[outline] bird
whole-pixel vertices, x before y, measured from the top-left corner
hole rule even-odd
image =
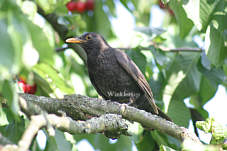
[[[87,55],[87,65],[89,77],[92,84],[96,90],[98,94],[106,100],[114,101],[120,103],[124,103],[157,115],[169,121],[172,121],[156,104],[150,87],[144,76],[140,70],[130,57],[124,52],[116,48],[112,48],[103,37],[103,36],[97,33],[93,32],[87,32],[78,37],[74,37],[66,39],[66,43],[77,44],[84,49]]]

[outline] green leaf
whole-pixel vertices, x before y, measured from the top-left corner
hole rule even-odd
[[[140,32],[149,36],[149,37],[156,36],[160,35],[166,31],[162,28],[147,27],[136,27],[135,30],[136,31]]]
[[[119,139],[117,139],[115,143],[110,143],[110,140],[105,136],[101,134],[92,134],[88,135],[78,135],[74,136],[76,141],[78,142],[83,139],[87,139],[89,143],[93,146],[95,150],[106,151],[127,151],[132,149],[132,142],[130,138],[130,137],[122,135]]]
[[[190,113],[188,109],[185,105],[183,101],[183,99],[190,96],[199,91],[200,81],[201,75],[197,69],[196,66],[199,59],[199,54],[193,53],[180,53],[182,54],[176,56],[172,63],[167,70],[167,76],[166,85],[164,85],[163,92],[163,99],[165,107],[165,110],[175,123],[187,127],[189,123],[190,115]]]
[[[221,32],[217,29],[216,29],[214,24],[213,24],[207,28],[205,43],[206,47],[206,53],[208,57],[208,58],[213,65],[217,66],[217,67],[222,65],[224,63],[224,59],[227,57],[227,53],[226,49],[227,47],[224,46],[224,40]]]
[[[208,70],[200,66],[197,66],[200,68],[198,68],[203,75],[209,80],[211,85],[215,88],[220,84],[224,83],[223,82],[226,78],[226,76],[222,68],[215,68],[215,67],[210,70]]]
[[[96,7],[94,11],[94,16],[93,21],[92,19],[89,25],[93,26],[92,27],[92,31],[96,31],[101,34],[106,38],[111,36],[112,33],[111,26],[109,19],[107,15],[104,11],[103,8],[103,2],[101,1],[95,1],[95,7]]]
[[[216,7],[215,11],[212,17],[212,19],[209,26],[208,27],[206,32],[205,43],[205,50],[209,60],[212,61],[210,62],[216,66],[220,66],[223,65],[224,61],[224,60],[227,56],[227,41],[226,39],[227,35],[226,31],[227,27],[227,21],[226,19],[227,15],[226,10],[227,2],[225,1],[220,0]]]
[[[204,51],[201,53],[201,63],[203,66],[205,68],[209,70],[211,69],[211,64],[207,56]]]
[[[58,151],[57,145],[58,146],[56,142],[56,140],[54,136],[49,136],[47,139],[47,141],[45,151]]]
[[[204,0],[199,0],[201,1],[195,0],[191,0],[189,1],[183,5],[183,9],[184,8],[188,18],[190,18],[196,26],[198,30],[206,29],[211,19],[214,12],[215,7],[221,0],[210,1]],[[192,10],[193,7],[193,12]]]
[[[71,151],[72,149],[72,144],[65,139],[64,133],[56,129],[55,132],[55,136],[54,136],[56,141],[58,150],[61,151]]]
[[[200,121],[196,122],[196,127],[206,132],[207,133],[212,133],[212,137],[211,144],[222,144],[224,140],[227,136],[226,133],[227,135],[227,128],[214,120],[213,118],[209,118],[205,121]]]
[[[127,3],[128,5],[129,0],[120,0],[121,4],[131,13],[132,13],[132,10],[128,7]]]
[[[34,19],[34,18],[37,13],[37,4],[36,6],[35,2],[31,1],[23,1],[22,4],[22,8],[21,8],[23,12],[27,15],[32,19]]]
[[[15,85],[14,84],[12,81],[5,80],[3,83],[3,85],[1,91],[1,92],[3,96],[7,101],[8,106],[9,104],[10,110],[14,115],[14,117],[17,121],[18,119],[18,114],[20,109],[19,107],[18,100],[18,96]]]
[[[13,67],[14,67],[16,62],[15,61],[15,53],[12,41],[11,42],[11,38],[8,32],[8,28],[7,21],[6,19],[0,19],[0,46],[1,44],[0,51],[0,67],[5,68],[6,69],[2,69],[0,68],[1,74],[2,76],[6,74],[1,73],[4,71],[2,70],[8,69],[8,72],[11,73],[12,73]]]
[[[5,112],[2,107],[2,105],[0,105],[0,126],[8,125],[9,123],[8,119],[7,121],[7,116]]]
[[[14,143],[17,144],[19,140],[20,140],[23,133],[24,133],[25,127],[25,123],[24,119],[20,118],[22,119],[18,121],[19,122],[14,121],[10,123],[11,124],[5,126],[1,126],[0,129],[1,134]]]
[[[136,23],[142,25],[140,24],[147,26],[149,25],[150,17],[150,12],[152,4],[152,1],[142,0],[138,1],[134,1],[135,11],[133,12],[135,16],[136,22]]]
[[[27,28],[31,31],[30,33],[32,41],[32,43],[34,47],[39,53],[40,61],[45,62],[49,64],[53,64],[53,60],[54,52],[53,45],[51,43],[50,38],[48,38],[46,34],[43,31],[43,29],[36,25],[31,22],[31,21],[27,19],[23,21],[26,23]]]
[[[37,74],[44,80],[48,83],[49,87],[51,88],[55,95],[59,97],[63,97],[63,94],[73,94],[74,92],[73,88],[68,85],[61,76],[54,68],[47,64],[41,63],[39,64],[38,64],[33,67],[33,71]],[[40,85],[41,87],[43,86],[41,85]]]
[[[167,82],[163,89],[163,99],[165,106],[165,111],[167,111],[170,102],[173,98],[181,100],[189,95],[195,91],[198,91],[200,79],[200,75],[195,67],[197,63],[199,58],[199,54],[191,53],[182,53],[179,55],[177,55],[167,70]],[[194,91],[188,90],[188,86],[194,86]],[[180,86],[179,88],[177,87]]]
[[[164,77],[162,72],[159,72],[158,74],[158,78],[156,79],[150,78],[149,84],[152,90],[153,96],[154,94],[155,101],[160,100],[162,100],[162,90],[163,84],[165,81]],[[158,102],[155,103],[158,104]],[[162,103],[163,105],[163,102]]]
[[[130,122],[129,126],[130,125],[128,128],[128,133],[132,136],[132,140],[133,139],[135,143],[140,142],[142,134],[143,134],[144,129],[140,123],[135,122],[134,121],[132,125]]]
[[[128,55],[136,64],[143,73],[145,73],[146,65],[147,61],[146,63],[146,57],[143,55],[145,54],[143,54],[138,50],[129,50],[125,52],[128,54]]]
[[[192,60],[191,64],[189,65],[187,71],[186,76],[181,83],[180,83],[175,91],[173,98],[174,97],[178,99],[183,99],[199,92],[200,88],[201,74],[197,68],[198,55],[194,55],[195,58],[191,58]],[[189,59],[188,57],[187,59]]]
[[[203,106],[205,104],[214,96],[217,90],[218,86],[219,85],[215,85],[211,84],[211,81],[207,79],[207,78],[203,76],[201,80],[200,86],[200,90],[199,94],[200,98],[200,102],[199,104]]]
[[[58,5],[58,3],[63,4],[64,4],[70,0],[57,0],[59,1],[53,0],[35,0],[36,2],[47,14],[53,12],[54,10]]]
[[[187,19],[186,13],[182,6],[182,1],[174,0],[172,0],[168,3],[171,5],[169,5],[172,10],[173,10],[176,17],[177,22],[179,25],[180,31],[180,35],[182,38],[188,35],[191,30],[193,26],[193,25],[192,21],[188,18]]]
[[[189,124],[190,118],[191,120],[191,115],[189,110],[184,103],[183,100],[176,100],[178,99],[174,100],[173,98],[170,103],[168,108],[168,112],[167,113],[174,122],[175,123],[178,125],[183,126],[187,128]]]
[[[177,151],[167,146],[163,145],[160,146],[160,151]]]
[[[212,132],[212,125],[215,120],[212,118],[210,118],[205,121],[200,121],[196,122],[196,127],[202,130],[207,133]]]
[[[151,131],[151,133],[150,133],[155,141],[159,146],[163,145],[168,146],[174,149],[179,150],[180,150],[180,145],[179,141],[178,141],[172,137],[170,136],[168,136],[164,134],[157,131]]]
[[[155,141],[158,141],[156,140],[152,137],[148,131],[146,131],[143,136],[140,136],[139,142],[136,142],[136,146],[139,151],[146,151],[144,150],[149,151],[153,151],[155,147]]]
[[[112,16],[116,17],[115,7],[115,3],[114,0],[107,0],[109,1],[105,1],[105,2],[109,9],[109,13],[110,12]]]

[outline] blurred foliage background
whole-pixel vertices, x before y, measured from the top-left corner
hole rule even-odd
[[[17,143],[30,120],[21,116],[17,92],[25,92],[24,86],[35,86],[35,95],[47,96],[61,98],[66,94],[81,94],[93,97],[99,97],[91,84],[87,73],[86,64],[81,57],[63,42],[65,38],[79,35],[85,32],[97,32],[103,35],[113,47],[124,48],[127,54],[134,60],[146,77],[152,89],[156,102],[173,120],[177,124],[187,128],[191,119],[197,134],[196,121],[207,120],[209,113],[202,107],[216,94],[219,84],[227,88],[227,11],[226,0],[156,0],[152,1],[142,0],[89,0],[90,6],[86,5],[74,6],[69,7],[70,0],[0,0],[0,87],[1,105],[0,112],[0,133],[14,143]],[[133,145],[138,151],[151,150],[166,150],[170,149],[179,150],[181,146],[180,142],[171,137],[156,131],[144,134],[142,127],[136,124],[132,137],[123,136],[116,141],[112,142],[102,134],[92,135],[78,135],[72,136],[57,129],[55,137],[51,136],[43,129],[47,140],[45,147],[40,147],[35,138],[30,150],[77,150],[76,144],[85,139],[92,145],[95,150],[107,151],[116,151],[131,150]],[[117,17],[116,10],[117,5],[121,5],[135,18],[135,29],[128,35],[129,42],[124,44],[115,33],[111,21]],[[151,8],[157,6],[165,12],[164,22],[161,28],[155,28],[150,26],[151,18]],[[199,123],[198,127],[205,131],[213,134],[211,144],[221,144],[225,138],[224,129],[220,137],[216,137],[214,127],[211,132],[205,125],[214,122],[214,119],[203,123]],[[202,48],[194,51],[171,51],[171,48]],[[57,18],[55,23],[48,20],[47,14],[53,15]],[[190,99],[191,108],[185,104],[184,99]],[[21,87],[18,83],[22,79],[26,80]],[[66,51],[57,53],[57,49],[66,49]],[[7,103],[6,107],[2,106],[3,101]],[[217,131],[224,128],[220,126]],[[202,44],[195,40],[196,37]],[[86,0],[80,2],[86,4]]]

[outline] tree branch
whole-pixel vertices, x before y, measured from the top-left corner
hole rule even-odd
[[[63,99],[57,99],[38,96],[26,94],[19,94],[21,100],[26,100],[27,104],[32,103],[36,104],[49,113],[55,113],[59,114],[59,111],[62,111],[75,120],[80,119],[86,120],[91,116],[100,116],[109,113],[121,115],[124,118],[131,121],[135,121],[140,123],[144,126],[148,128],[152,128],[164,133],[168,134],[182,141],[186,139],[189,139],[197,143],[200,143],[199,139],[197,138],[195,134],[191,132],[187,129],[183,127],[180,127],[175,124],[160,117],[124,104],[120,104],[116,102],[106,101],[102,99],[94,98],[90,98],[85,96],[79,95],[73,95],[67,96]]]
[[[128,128],[125,120],[122,119],[120,115],[112,114],[106,114],[99,117],[95,117],[90,119],[91,120],[83,121],[75,121],[68,117],[61,117],[57,116],[54,114],[50,114],[45,116],[45,114],[40,114],[42,115],[35,115],[31,116],[31,121],[18,144],[18,149],[22,151],[24,151],[28,150],[31,143],[34,137],[41,128],[48,125],[49,122],[52,126],[53,126],[61,130],[66,131],[72,134],[83,134],[100,133],[106,131],[116,132],[119,134],[124,133],[122,134],[126,134],[127,128]]]

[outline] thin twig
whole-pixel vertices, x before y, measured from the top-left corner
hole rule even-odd
[[[67,47],[63,47],[57,48],[54,50],[57,52],[61,52],[67,50],[65,49],[69,49],[68,45]]]
[[[157,48],[165,52],[201,52],[204,51],[200,48],[185,48],[187,47],[183,48],[168,48],[161,46],[151,46],[153,47],[157,49]],[[139,47],[139,49],[144,50],[152,50],[152,48],[150,47]],[[128,47],[124,48],[119,48],[117,49],[124,50],[130,50],[134,48]]]

